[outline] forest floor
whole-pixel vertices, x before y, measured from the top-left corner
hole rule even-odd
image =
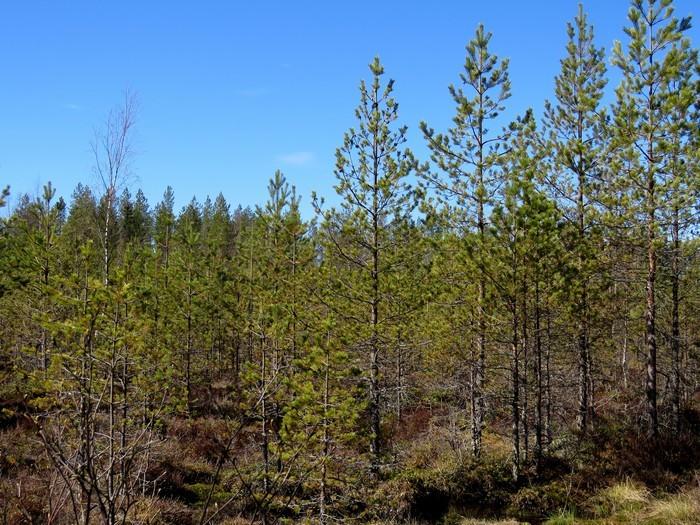
[[[548,525],[620,525],[624,524],[635,525],[700,525],[700,486],[675,494],[654,497],[644,486],[627,481],[613,485],[599,493],[591,499],[593,518],[578,517],[575,512],[562,511],[546,520],[526,521],[503,520],[495,521],[468,519],[452,520],[459,525],[517,525],[526,523]]]
[[[598,511],[599,517],[591,519],[578,518],[574,513],[562,513],[546,521],[546,525],[568,525],[572,524],[601,525],[631,524],[640,525],[695,525],[700,524],[700,488],[689,490],[676,494],[659,497],[652,497],[646,488],[628,482],[615,485],[604,491],[599,497],[600,504]]]
[[[385,429],[394,458],[376,482],[367,482],[362,469],[347,470],[350,481],[334,488],[334,512],[339,521],[380,525],[521,525],[621,525],[700,525],[700,411],[696,405],[684,415],[685,432],[678,436],[661,436],[655,441],[646,440],[619,412],[600,415],[585,438],[563,428],[538,463],[533,453],[523,464],[518,482],[513,482],[507,426],[494,425],[484,435],[484,457],[476,461],[470,454],[462,420],[453,421],[450,411],[419,408],[406,412],[401,423]],[[233,427],[226,421],[206,413],[189,418],[171,417],[163,419],[162,437],[152,449],[145,474],[158,496],[139,498],[127,523],[135,525],[194,525],[200,522],[205,502],[211,492],[211,508],[221,508],[221,519],[211,520],[211,524],[248,525],[257,522],[250,498],[241,489],[241,484],[255,478],[259,463],[259,427],[255,421],[239,434],[228,454],[225,448]],[[11,417],[8,409],[0,420],[0,524],[45,523],[47,501],[54,501],[58,480],[34,431],[25,418]],[[292,506],[281,496],[269,505],[270,523],[315,523],[314,504],[317,487],[309,486]],[[339,450],[338,460],[357,454],[355,449]],[[220,457],[237,458],[225,463],[219,474],[215,471]],[[72,523],[69,519],[55,523]]]

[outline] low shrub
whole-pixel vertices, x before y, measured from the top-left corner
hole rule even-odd
[[[559,481],[544,485],[523,487],[512,496],[509,512],[514,515],[533,517],[547,516],[557,512],[565,511],[573,506],[571,498],[570,487],[564,482]]]
[[[410,516],[430,520],[435,520],[446,514],[450,507],[461,508],[477,507],[491,509],[498,509],[506,506],[515,487],[511,476],[509,462],[504,458],[488,456],[477,460],[466,458],[459,460],[449,456],[433,462],[429,468],[415,468],[407,469],[400,473],[397,478],[400,482],[395,485],[402,488],[398,493],[400,502],[395,503],[398,508],[408,508]]]
[[[175,501],[156,498],[141,498],[135,505],[129,515],[127,522],[130,525],[191,525],[195,523],[195,517],[193,511],[183,504]]]

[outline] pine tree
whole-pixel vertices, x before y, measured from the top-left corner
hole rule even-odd
[[[367,354],[366,368],[368,389],[368,431],[370,444],[371,470],[377,472],[382,452],[380,378],[380,356],[384,351],[388,342],[387,295],[390,284],[390,277],[396,270],[398,261],[390,259],[396,241],[392,234],[395,227],[411,215],[413,207],[406,179],[415,169],[416,163],[410,151],[402,148],[406,140],[406,127],[394,129],[394,123],[398,117],[398,105],[392,97],[393,79],[383,86],[381,80],[385,70],[377,57],[369,66],[374,79],[369,86],[363,80],[360,85],[360,103],[356,111],[358,129],[351,128],[346,134],[343,145],[336,151],[336,191],[342,199],[340,210],[334,209],[323,213],[323,232],[326,256],[336,261],[335,268],[334,292],[341,301],[336,307],[344,320],[352,324],[357,330],[354,346],[360,351]]]
[[[163,285],[167,290],[168,284],[168,277],[172,248],[172,243],[175,223],[174,206],[174,192],[169,185],[165,191],[162,200],[155,208],[154,227],[154,238],[156,246],[156,252],[158,255],[158,264],[163,276]]]
[[[207,313],[205,321],[206,325],[207,371],[208,376],[211,382],[215,373],[220,378],[224,368],[224,358],[228,360],[231,345],[233,317],[236,313],[231,303],[231,297],[233,293],[233,271],[228,263],[231,255],[232,241],[231,223],[229,207],[222,194],[219,194],[208,212],[203,213],[203,237],[202,241],[204,254],[204,307]]]
[[[291,402],[285,411],[283,422],[283,437],[295,447],[291,450],[301,448],[303,456],[295,476],[302,482],[311,477],[307,484],[317,489],[317,508],[320,523],[327,523],[332,515],[333,505],[342,495],[344,477],[348,477],[347,466],[337,459],[338,452],[353,443],[361,406],[357,402],[357,393],[354,386],[352,361],[350,355],[342,349],[342,341],[335,329],[335,323],[328,309],[321,307],[316,310],[317,318],[310,319],[315,331],[304,338],[302,351],[296,360],[293,374],[290,378],[290,389],[293,394]]]
[[[202,400],[195,396],[195,389],[200,368],[198,359],[201,329],[203,322],[202,307],[203,269],[200,263],[201,253],[201,227],[202,223],[201,208],[194,197],[178,216],[174,232],[172,279],[170,283],[175,319],[175,330],[180,357],[180,379],[183,390],[183,397],[178,404],[190,418],[193,414],[195,406],[199,406]]]
[[[65,257],[68,268],[66,273],[82,265],[82,255],[81,248],[90,242],[99,243],[99,233],[96,226],[96,218],[98,213],[97,204],[93,192],[86,185],[78,184],[72,194],[67,217],[61,238],[62,249],[65,253]],[[95,272],[96,265],[89,265],[90,271]],[[88,253],[93,257],[98,257],[94,250]]]
[[[138,189],[135,199],[132,200],[130,192],[127,187],[123,192],[120,198],[119,207],[119,215],[120,247],[122,252],[129,243],[140,246],[144,246],[150,243],[153,225],[148,203],[146,198],[142,191]]]
[[[57,238],[60,233],[61,223],[65,205],[61,199],[55,205],[53,201],[56,191],[50,182],[44,186],[42,197],[36,200],[31,210],[35,224],[33,230],[29,234],[31,239],[30,252],[40,278],[35,280],[36,284],[37,300],[28,302],[36,304],[39,318],[45,320],[50,313],[50,297],[57,259]],[[49,334],[45,328],[41,328],[39,345],[42,363],[41,367],[45,373],[49,370]]]
[[[175,290],[173,288],[173,260],[176,217],[174,213],[174,192],[168,185],[161,200],[156,206],[153,215],[153,247],[148,259],[150,267],[145,273],[147,280],[143,283],[145,313],[149,320],[148,324],[152,350],[150,354],[153,384],[159,381],[167,385],[167,405],[169,409],[177,409],[181,390],[177,385],[180,369],[176,364],[178,360],[179,345],[175,328],[177,319]],[[144,403],[149,404],[149,400],[145,399]],[[148,389],[153,392],[158,390]]]
[[[503,320],[503,331],[508,334],[511,372],[512,473],[515,480],[519,478],[523,460],[529,461],[529,372],[534,368],[536,383],[535,450],[538,463],[542,455],[544,424],[544,387],[542,361],[542,329],[540,317],[542,304],[541,287],[545,280],[555,281],[557,273],[556,261],[562,250],[558,246],[558,230],[559,214],[554,204],[536,187],[537,177],[544,166],[533,113],[529,111],[509,127],[510,135],[507,154],[503,158],[503,177],[500,196],[494,207],[489,249],[493,256],[493,267],[489,279],[502,306],[502,312],[507,314]],[[529,352],[530,348],[529,331],[534,328],[534,367]]]
[[[617,90],[617,103],[615,107],[615,137],[618,150],[615,167],[626,163],[629,167],[627,177],[617,182],[625,187],[632,208],[629,213],[642,216],[638,226],[643,231],[646,262],[645,295],[645,326],[646,370],[645,391],[648,435],[658,435],[657,382],[657,292],[656,288],[658,249],[661,241],[660,222],[665,203],[663,199],[668,187],[668,178],[663,169],[669,145],[667,119],[673,99],[669,88],[683,63],[683,54],[676,44],[682,39],[682,32],[689,27],[689,19],[677,20],[673,15],[672,0],[634,0],[628,14],[630,26],[624,29],[630,40],[626,52],[618,40],[613,47],[613,63],[619,67],[624,78]]]
[[[0,208],[2,208],[6,206],[6,200],[8,196],[9,198],[10,192],[9,186],[7,186],[1,191],[0,192]]]
[[[590,330],[591,318],[590,291],[596,267],[594,240],[596,189],[604,163],[605,117],[600,105],[607,81],[604,50],[595,46],[593,28],[588,22],[583,6],[579,4],[579,11],[573,22],[567,25],[568,42],[566,47],[567,55],[561,62],[562,70],[555,80],[556,106],[547,101],[545,113],[545,128],[549,133],[549,146],[551,150],[552,178],[548,181],[556,198],[561,202],[568,221],[573,225],[575,233],[570,250],[576,257],[576,274],[570,284],[573,318],[576,324],[578,355],[578,380],[579,386],[577,426],[580,432],[587,430],[592,409]]]
[[[485,395],[487,342],[487,297],[486,258],[482,256],[485,250],[488,225],[487,214],[493,200],[499,151],[505,140],[505,135],[490,129],[504,109],[503,103],[510,97],[510,83],[507,59],[500,60],[488,50],[492,35],[479,24],[474,38],[468,43],[464,72],[460,74],[461,86],[450,86],[450,93],[456,105],[455,125],[444,134],[437,134],[423,122],[421,128],[431,150],[431,159],[446,177],[435,175],[424,169],[424,178],[429,186],[435,188],[444,201],[456,204],[454,219],[456,228],[477,231],[475,242],[479,245],[469,252],[475,255],[474,264],[478,276],[478,296],[476,308],[477,330],[473,377],[471,382],[472,448],[475,458],[480,456],[486,406]]]
[[[698,77],[698,51],[691,48],[688,38],[683,38],[675,45],[675,49],[680,55],[677,69],[669,87],[670,107],[667,118],[669,150],[666,156],[663,171],[669,176],[667,198],[671,209],[666,211],[665,223],[670,231],[670,237],[671,327],[670,341],[671,351],[671,427],[676,434],[681,431],[681,401],[682,377],[681,354],[681,286],[684,272],[687,262],[684,256],[681,238],[698,222],[693,209],[700,193],[700,175],[698,175],[698,148],[700,144],[700,126],[698,122],[698,103],[700,92],[700,81]]]
[[[116,270],[109,285],[88,274],[87,265],[95,258],[88,252],[94,248],[89,243],[83,250],[83,265],[63,283],[64,289],[57,289],[52,292],[64,306],[67,314],[64,319],[46,321],[56,345],[52,359],[52,370],[48,383],[48,397],[38,407],[42,409],[34,420],[41,440],[51,461],[67,482],[76,523],[89,524],[94,511],[99,514],[103,522],[113,524],[126,521],[140,491],[141,477],[148,451],[153,443],[154,416],[137,410],[135,386],[144,384],[139,378],[144,372],[141,363],[145,345],[136,315],[137,298],[124,270]]]

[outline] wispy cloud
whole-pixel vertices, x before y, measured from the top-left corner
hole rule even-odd
[[[82,106],[79,105],[74,103],[67,103],[62,106],[66,109],[74,111],[78,111],[82,109]]]
[[[280,161],[286,164],[299,166],[308,164],[314,160],[314,156],[313,153],[306,151],[300,151],[298,152],[293,152],[279,156]]]

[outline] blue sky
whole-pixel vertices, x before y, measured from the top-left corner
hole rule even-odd
[[[464,48],[480,21],[493,33],[492,51],[511,60],[512,97],[508,103],[508,115],[513,117],[531,106],[537,111],[550,94],[566,39],[565,25],[576,13],[579,0],[401,1],[310,2],[305,0],[256,2],[224,1],[67,1],[3,0],[0,7],[0,184],[10,184],[14,197],[23,192],[35,193],[50,179],[66,198],[78,182],[95,184],[89,145],[94,132],[127,88],[137,93],[140,106],[136,131],[133,188],[142,187],[153,206],[169,184],[174,187],[178,209],[195,195],[201,200],[222,191],[231,204],[253,205],[265,201],[267,180],[279,167],[303,196],[304,209],[309,212],[309,192],[332,196],[334,153],[346,129],[353,124],[360,79],[368,76],[367,64],[379,54],[389,77],[394,78],[402,122],[409,126],[410,145],[420,157],[427,158],[417,125],[423,119],[438,130],[448,125],[454,109],[446,87],[457,80],[464,60]],[[609,50],[615,38],[626,41],[621,27],[626,24],[627,0],[592,0],[583,3],[596,29],[598,44]],[[697,0],[676,0],[677,16],[700,15]],[[697,26],[689,32],[697,48],[700,38]],[[610,91],[618,81],[613,71]]]

